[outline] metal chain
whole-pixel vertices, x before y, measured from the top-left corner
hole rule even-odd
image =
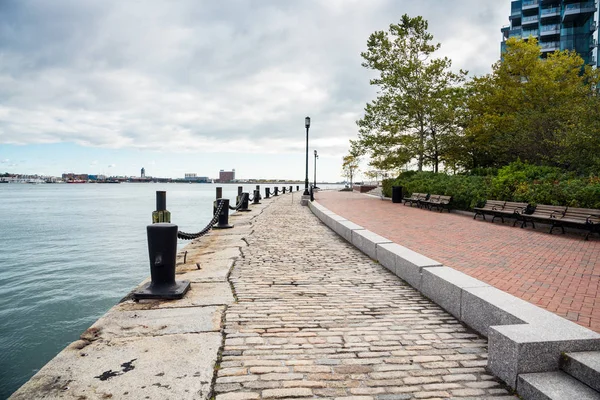
[[[224,202],[220,202],[216,210],[212,220],[208,223],[206,227],[200,231],[196,233],[189,233],[178,231],[177,235],[179,239],[188,240],[192,240],[203,236],[209,232],[214,225],[218,222],[219,216],[222,210]]]
[[[242,196],[240,196],[240,200],[238,204],[235,207],[229,206],[230,211],[231,210],[239,210],[241,207],[243,203],[246,196],[249,196],[248,193],[242,193]]]

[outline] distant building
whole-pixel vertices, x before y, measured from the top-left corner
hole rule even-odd
[[[62,173],[62,180],[66,182],[74,182],[87,181],[89,180],[89,176],[90,175],[86,174]]]
[[[600,66],[600,60],[597,56],[597,42],[595,35],[600,17],[595,1],[553,0],[517,0],[511,2],[510,25],[501,29],[503,40],[501,44],[501,52],[504,53],[507,39],[511,37],[516,37],[526,39],[531,36],[537,39],[544,57],[556,50],[575,50],[583,59],[585,63],[594,66]]]
[[[203,176],[198,177],[196,173],[186,173],[184,178],[186,181],[202,183],[207,183],[209,179],[208,177],[201,177]]]
[[[235,169],[231,169],[233,170],[231,171],[220,170],[219,175],[219,182],[222,183],[226,183],[231,182],[235,180]]]
[[[141,171],[140,177],[142,178],[145,178],[146,176],[145,172],[145,168],[144,169],[142,166]]]

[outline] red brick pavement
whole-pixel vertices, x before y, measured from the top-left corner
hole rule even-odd
[[[395,204],[362,194],[346,192],[325,191],[316,193],[315,199],[324,206],[341,216],[395,242],[460,271],[600,333],[600,240],[596,234],[587,241],[583,240],[583,234],[568,232],[562,235],[559,228],[550,235],[546,226],[536,226],[537,229],[512,227],[512,221],[503,224],[498,220],[492,224],[487,216],[488,222],[455,213],[444,213]]]

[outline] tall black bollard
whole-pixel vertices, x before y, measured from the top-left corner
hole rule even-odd
[[[292,193],[293,191],[293,186],[289,186],[289,192]]]
[[[147,233],[151,275],[151,281],[143,286],[140,290],[133,293],[134,299],[181,299],[190,287],[190,281],[175,281],[175,271],[177,247],[177,240],[178,226],[170,223],[157,223],[152,225],[147,225]]]
[[[265,198],[268,199],[270,198],[270,188],[266,187],[265,190]]]
[[[262,195],[260,193],[260,185],[256,185],[256,191],[258,192],[258,196],[259,202],[262,198]]]
[[[219,199],[215,201],[216,204],[215,209],[218,207],[219,203],[223,203],[219,216],[217,224],[213,226],[213,229],[226,229],[233,228],[233,225],[230,225],[228,220],[229,214],[229,199]]]
[[[298,184],[296,187],[296,191],[297,191],[301,190],[298,188],[300,188]]]
[[[156,191],[156,210],[152,214],[152,224],[159,223],[171,223],[171,216],[170,212],[166,208],[166,191]]]
[[[243,192],[243,188],[242,186],[238,186],[237,191],[236,202],[236,206],[238,205],[241,200],[241,196]]]
[[[278,196],[278,192],[279,188],[278,187],[274,187],[274,192],[273,197],[274,197]]]
[[[241,206],[237,211],[245,212],[252,211],[248,208],[249,202],[249,193],[245,192],[241,194],[242,198],[242,202]]]
[[[282,187],[282,193],[285,194],[286,192],[286,187],[284,187],[286,186]]]
[[[310,191],[310,200],[311,202],[314,201],[314,188],[311,184]]]
[[[222,187],[217,187],[216,190],[216,200],[217,200],[221,199],[222,197]],[[217,201],[213,202],[213,216],[215,215],[218,203]]]
[[[253,195],[253,203],[251,204],[261,204],[260,201],[260,191],[258,190],[254,190]]]

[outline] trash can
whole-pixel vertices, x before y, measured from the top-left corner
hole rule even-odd
[[[403,198],[403,187],[401,186],[393,186],[392,189],[392,202],[395,203],[401,203]]]

